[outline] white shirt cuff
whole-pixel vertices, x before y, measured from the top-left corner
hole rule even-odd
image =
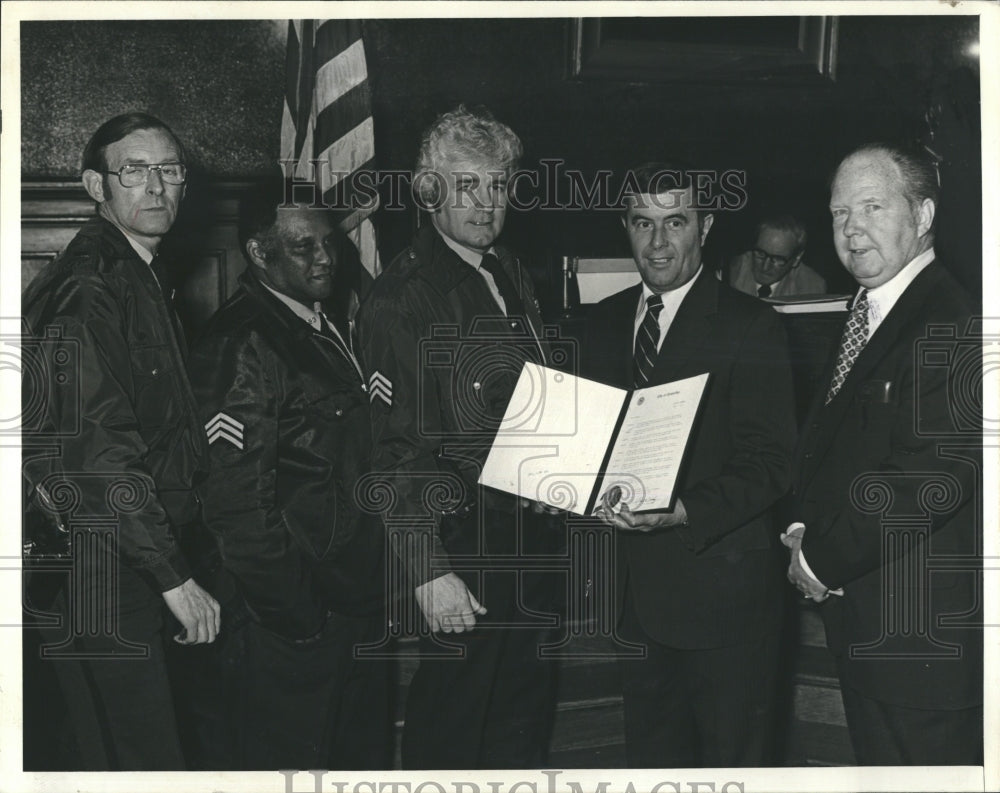
[[[843,589],[831,590],[816,577],[807,562],[801,549],[799,547],[798,558],[799,564],[810,579],[827,589],[828,593],[832,595],[843,596]]]

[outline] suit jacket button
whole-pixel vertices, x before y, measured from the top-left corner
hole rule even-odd
[[[339,417],[343,415],[343,411],[342,409],[338,409],[335,411],[335,415]]]

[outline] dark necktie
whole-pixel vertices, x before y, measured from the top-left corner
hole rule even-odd
[[[655,362],[660,331],[658,318],[663,308],[662,296],[658,295],[651,295],[646,302],[646,311],[636,337],[634,353],[634,386],[638,388],[643,387],[648,381]]]
[[[520,297],[512,282],[503,269],[499,260],[495,255],[488,253],[483,256],[481,263],[481,268],[490,274],[505,305],[507,316],[524,316],[524,307]]]
[[[154,274],[164,300],[169,318],[182,355],[186,359],[187,352],[185,335],[174,306],[169,267],[167,261],[158,254],[154,254],[149,266]]]
[[[757,290],[757,296],[764,298],[771,297],[772,289],[770,285],[760,285]]]
[[[155,254],[149,265],[156,278],[157,282],[164,297],[169,305],[171,301],[171,288],[169,268],[165,259],[158,254]]]
[[[868,303],[867,292],[862,290],[850,313],[839,345],[834,374],[824,404],[829,404],[839,391],[859,354],[867,342],[869,325],[868,316]]]

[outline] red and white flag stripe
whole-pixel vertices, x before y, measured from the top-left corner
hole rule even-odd
[[[349,208],[350,212],[340,225],[358,248],[362,263],[374,278],[381,272],[375,230],[370,217],[378,207],[377,199],[373,201],[366,195],[358,196],[347,176],[361,168],[374,168],[374,136],[366,59],[360,20],[294,20],[289,22],[286,58],[286,92],[282,123],[281,158],[297,162],[294,174],[297,180],[318,181],[325,202],[332,206]]]

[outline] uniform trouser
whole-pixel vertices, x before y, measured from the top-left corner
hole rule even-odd
[[[119,564],[117,602],[106,597],[107,570],[99,573],[87,568],[73,572],[80,577],[69,590],[60,591],[53,608],[62,617],[62,625],[41,627],[42,642],[56,653],[39,661],[51,665],[63,693],[81,762],[80,770],[181,770],[185,769],[163,647],[166,609],[162,595],[128,567]]]
[[[776,631],[737,645],[706,649],[676,649],[656,642],[641,630],[628,594],[620,630],[623,639],[647,646],[646,659],[624,659],[619,663],[622,671],[627,763],[631,768],[747,767],[771,765],[775,723],[775,690],[780,636]]]
[[[463,658],[430,658],[444,648],[428,637],[420,638],[421,662],[409,687],[402,747],[403,768],[412,769],[540,768],[547,752],[553,709],[555,659],[540,659],[538,647],[552,640],[550,628],[507,624],[528,619],[515,608],[514,572],[485,574],[486,585],[483,601],[490,613],[477,618],[477,624],[471,632],[436,635],[440,642],[462,648]]]
[[[857,765],[981,765],[983,760],[983,706],[956,710],[929,710],[893,705],[872,699],[847,686],[842,686],[842,697],[849,731]]]
[[[291,769],[384,769],[390,766],[389,737],[392,731],[388,705],[391,666],[385,660],[357,657],[355,650],[382,637],[384,630],[381,616],[349,616],[332,613],[318,636],[299,643],[276,634],[250,621],[220,639],[219,651],[222,717],[215,728],[206,764],[216,768],[240,770]]]
[[[421,661],[408,690],[402,745],[402,762],[405,769],[540,768],[546,757],[554,710],[556,659],[540,657],[540,647],[554,641],[556,615],[561,609],[557,601],[558,575],[538,568],[540,557],[557,553],[562,544],[562,519],[534,515],[527,509],[515,513],[486,510],[483,520],[484,531],[477,535],[477,527],[462,523],[462,531],[444,541],[455,559],[476,559],[476,571],[457,570],[488,613],[478,617],[472,632],[423,635],[420,640]],[[441,657],[443,642],[461,650],[461,657]],[[505,569],[491,563],[490,555],[502,555]]]

